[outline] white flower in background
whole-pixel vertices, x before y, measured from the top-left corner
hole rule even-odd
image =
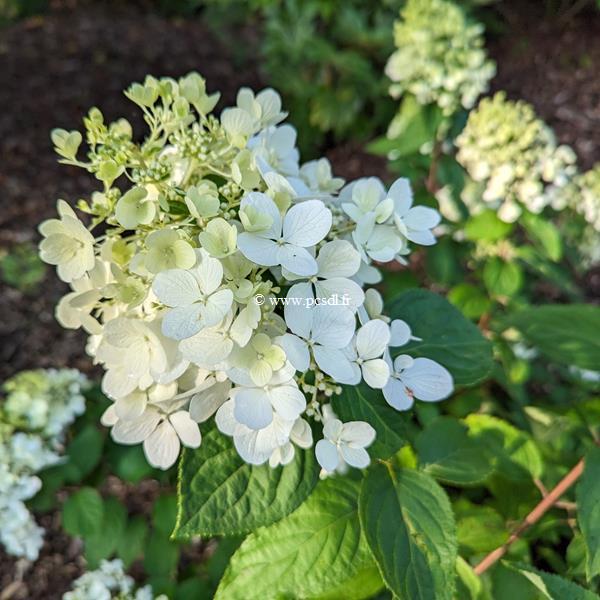
[[[315,298],[322,300],[329,300],[343,305],[345,301],[354,311],[364,303],[364,293],[359,285],[350,279],[357,273],[361,263],[360,255],[347,240],[334,240],[323,245],[316,258],[317,272],[309,278],[308,282],[293,284],[288,293],[288,298],[301,298],[307,300],[302,306],[312,306]],[[294,281],[301,277],[284,269],[282,273],[287,280]]]
[[[426,402],[436,402],[446,398],[453,392],[453,380],[451,374],[442,366],[429,358],[413,358],[408,355],[400,355],[392,362],[390,356],[386,355],[391,374],[388,383],[383,389],[384,398],[390,405],[398,410],[408,410],[413,404],[415,398]]]
[[[333,176],[330,162],[325,157],[320,159],[306,162],[300,167],[300,177],[312,192],[328,194],[332,194],[337,193],[344,184],[344,179]]]
[[[469,115],[466,126],[456,140],[458,161],[478,185],[466,186],[461,197],[471,214],[476,214],[487,208],[497,211],[499,218],[506,222],[515,222],[522,213],[523,207],[534,213],[539,213],[547,206],[561,198],[561,190],[575,174],[575,153],[565,146],[558,146],[553,131],[536,116],[533,107],[525,102],[507,100],[505,93],[499,92],[491,98],[484,98]]]
[[[407,93],[413,94],[420,104],[436,103],[448,116],[461,108],[471,109],[478,97],[488,89],[488,82],[496,72],[495,64],[486,57],[482,25],[469,22],[461,8],[454,3],[444,0],[409,0],[400,12],[401,19],[395,22],[394,38],[397,49],[389,59],[385,71],[392,82],[389,93],[394,97],[399,97]]]
[[[355,421],[343,423],[335,415],[328,404],[322,407],[323,417],[323,431],[324,439],[318,441],[315,447],[315,451],[317,459],[322,468],[321,477],[325,477],[337,471],[344,472],[347,465],[357,468],[366,468],[370,463],[370,458],[366,449],[375,439],[375,431],[372,426],[365,422]]]
[[[60,219],[51,219],[43,222],[39,227],[39,231],[45,238],[40,244],[40,256],[43,261],[56,266],[60,279],[68,283],[81,278],[85,273],[94,267],[94,238],[77,217],[74,212],[65,201],[59,200],[57,206]]]
[[[198,265],[187,271],[176,269],[168,270],[158,274],[154,280],[152,288],[158,299],[171,309],[165,313],[162,324],[162,332],[168,337],[178,340],[189,338],[205,328],[214,326],[221,322],[232,306],[233,294],[230,289],[219,289],[223,279],[223,267],[217,259],[213,258],[204,250],[199,250],[198,255]]]
[[[260,167],[261,172],[265,173],[272,170],[286,176],[297,176],[299,172],[299,154],[296,148],[296,130],[290,125],[286,124],[278,127],[272,126],[265,129],[259,134],[249,140],[247,146],[252,152]]]
[[[32,561],[36,560],[43,541],[44,530],[36,524],[25,503],[40,490],[42,482],[35,474],[50,466],[58,464],[62,459],[58,451],[62,446],[65,428],[84,412],[85,402],[82,392],[88,384],[84,376],[74,370],[37,370],[18,373],[3,384],[2,389],[6,396],[2,405],[0,428],[0,542],[9,554]]]
[[[282,219],[277,207],[271,198],[262,193],[252,193],[242,199],[240,213],[246,217],[246,222],[242,221],[246,231],[238,235],[238,247],[244,256],[257,264],[268,266],[280,265],[293,273],[307,276],[314,275],[318,269],[316,261],[306,249],[320,242],[327,234],[331,227],[332,219],[330,210],[319,200],[310,200],[293,206]],[[268,218],[258,230],[253,226],[256,224],[255,215]]]
[[[289,360],[296,370],[304,372],[309,369],[311,352],[318,366],[327,373],[330,367],[331,359],[331,352],[337,350],[339,354],[349,343],[355,331],[355,318],[353,312],[348,308],[341,306],[332,306],[323,304],[312,307],[288,305],[285,309],[285,317],[286,323],[292,333],[287,333],[278,338],[278,342],[283,348]]]
[[[165,595],[154,596],[150,585],[135,589],[135,581],[125,573],[123,563],[119,558],[111,561],[102,560],[99,568],[93,571],[86,572],[73,582],[72,590],[67,592],[62,596],[62,600],[110,600],[114,598],[121,600],[168,600]]]
[[[337,381],[344,384],[357,385],[363,379],[371,388],[383,388],[388,381],[390,373],[388,364],[381,358],[390,343],[390,330],[387,324],[378,319],[370,320],[358,330],[351,344],[342,351],[338,350],[331,350],[322,356],[320,366],[323,371],[331,376]]]
[[[143,109],[150,132],[139,144],[123,120],[99,129],[91,119],[84,120],[85,134],[65,131],[55,135],[63,159],[77,140],[88,139],[94,146],[79,163],[103,182],[102,191],[79,203],[100,233],[95,237],[82,226],[65,203],[58,203],[62,219],[42,225],[41,255],[58,265],[60,274],[73,288],[60,302],[56,314],[66,328],[83,328],[90,334],[85,351],[104,369],[102,389],[113,402],[102,420],[119,443],[142,444],[149,463],[163,469],[175,463],[182,444],[196,449],[201,441],[200,426],[213,418],[246,462],[274,466],[290,464],[296,453],[313,445],[310,418],[320,420],[320,406],[343,391],[341,385],[365,382],[376,389],[386,386],[390,368],[382,357],[388,346],[401,346],[414,339],[406,323],[386,317],[380,295],[364,286],[382,281],[374,262],[404,261],[412,243],[430,244],[435,241],[431,230],[440,221],[436,211],[414,205],[408,180],[398,180],[388,191],[376,177],[343,184],[325,158],[300,165],[294,127],[280,124],[286,116],[276,91],[240,89],[236,106],[224,108],[219,118],[212,113],[219,94],[207,94],[205,80],[194,72],[178,80],[149,78],[130,87],[125,95]],[[331,442],[343,453],[353,449],[352,426],[343,434],[330,428]],[[43,403],[31,403],[26,418],[36,422],[45,420]],[[364,463],[363,453],[356,460],[339,461],[339,466]],[[59,421],[69,410],[53,409]]]

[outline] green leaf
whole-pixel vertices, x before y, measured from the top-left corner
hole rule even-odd
[[[479,600],[481,597],[483,590],[483,586],[481,581],[472,568],[463,558],[459,556],[456,563],[457,579],[457,597],[462,599]]]
[[[527,564],[504,562],[504,565],[520,574],[527,579],[542,593],[542,597],[551,600],[598,600],[598,596],[578,585],[556,575],[547,573],[536,569]]]
[[[68,534],[75,537],[86,537],[95,533],[101,528],[104,515],[104,504],[101,496],[94,488],[84,487],[72,494],[66,501],[63,507],[62,516],[63,527]]]
[[[357,573],[350,579],[346,581],[339,586],[315,598],[314,600],[361,600],[371,598],[385,587],[378,569],[374,562]]]
[[[495,211],[487,210],[467,220],[464,229],[466,238],[472,241],[478,241],[483,240],[491,242],[503,239],[509,236],[514,226],[513,224],[504,222],[498,218]]]
[[[588,581],[600,573],[600,504],[598,500],[600,496],[600,448],[592,447],[585,457],[584,469],[581,479],[576,488],[576,494],[578,510],[577,515],[578,521],[587,550],[586,567],[586,576]]]
[[[459,309],[462,314],[469,319],[478,319],[491,308],[492,302],[482,290],[473,284],[465,283],[460,283],[448,291],[448,300]]]
[[[426,474],[410,470],[400,470],[391,474],[384,465],[377,465],[369,471],[362,484],[359,503],[359,515],[362,528],[386,584],[400,600],[444,600],[453,598],[457,553],[456,528],[450,504],[444,491]]]
[[[69,458],[68,465],[68,474],[67,481],[74,483],[81,481],[92,472],[101,459],[104,442],[104,437],[95,424],[89,424],[76,436],[68,446],[67,450],[67,454]]]
[[[539,450],[533,439],[525,432],[517,429],[508,423],[500,419],[489,415],[479,414],[470,414],[465,420],[470,432],[470,436],[487,449],[488,454],[493,460],[494,470],[508,479],[515,481],[528,481],[532,478],[540,478],[543,471],[543,461]]]
[[[528,233],[541,248],[549,259],[556,262],[561,259],[563,251],[561,236],[559,231],[554,224],[541,216],[525,212],[519,222],[521,223]]]
[[[493,365],[491,344],[481,334],[476,326],[464,318],[460,312],[442,297],[426,290],[410,290],[400,295],[387,309],[391,318],[399,318],[405,320],[410,326],[414,335],[422,339],[402,347],[401,352],[417,357],[421,356],[431,358],[446,367],[452,374],[456,383],[467,385],[477,383],[487,377]]]
[[[506,323],[517,328],[523,335],[527,341],[536,347],[554,361],[568,365],[574,365],[584,369],[597,369],[600,364],[600,307],[590,305],[572,304],[570,305],[550,305],[528,308],[517,313]]]
[[[167,536],[171,534],[175,525],[178,511],[177,498],[174,494],[164,494],[155,501],[152,511],[152,523],[155,530]]]
[[[104,503],[104,513],[101,525],[99,529],[90,535],[85,537],[85,557],[91,570],[98,567],[101,560],[109,557],[115,552],[123,537],[127,518],[127,512],[124,506],[115,498],[108,498]]]
[[[116,553],[122,560],[126,569],[130,566],[134,560],[143,556],[148,532],[148,526],[145,519],[140,516],[134,516],[127,524],[124,534],[117,544]]]
[[[318,470],[313,451],[296,450],[294,460],[286,466],[273,469],[267,465],[253,466],[246,463],[240,458],[230,439],[213,429],[204,436],[202,445],[196,450],[185,450],[180,461],[178,483],[178,514],[173,536],[177,538],[187,538],[198,535],[238,535],[275,522],[295,510],[306,498],[317,483]]]
[[[493,257],[486,261],[483,272],[483,279],[487,288],[492,295],[501,296],[513,296],[519,291],[523,283],[523,271],[519,264],[515,262],[507,262],[497,257]]]
[[[295,512],[279,522],[267,528],[262,528],[248,536],[233,556],[215,596],[216,600],[246,600],[251,589],[253,597],[264,599],[287,597],[301,599],[318,597],[339,588],[343,583],[353,579],[374,563],[358,521],[357,510],[359,483],[345,476],[322,481],[310,497]]]
[[[405,443],[408,417],[387,404],[380,390],[374,390],[365,385],[359,386],[343,386],[342,395],[332,398],[332,405],[335,412],[343,422],[354,421],[366,421],[376,430],[376,439],[369,448],[369,454],[373,459],[380,458],[389,458],[399,450]]]
[[[459,500],[454,507],[457,521],[457,535],[460,551],[470,554],[476,554],[487,553],[504,544],[509,536],[509,531],[504,519],[495,509],[487,505],[476,505],[464,500]]]
[[[415,443],[422,470],[437,479],[447,483],[462,486],[474,485],[485,480],[492,470],[485,448],[469,437],[467,427],[455,419],[448,417],[441,417],[436,419],[421,432],[417,438]]]
[[[143,563],[146,573],[159,577],[169,577],[173,575],[178,564],[180,552],[178,543],[170,542],[161,532],[153,531],[145,546]]]

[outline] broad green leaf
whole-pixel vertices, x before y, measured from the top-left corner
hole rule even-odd
[[[519,222],[521,223],[528,233],[544,252],[548,258],[556,262],[561,259],[563,250],[561,236],[559,231],[553,223],[539,215],[535,215],[529,212],[525,212]]]
[[[600,502],[597,502],[600,498],[600,448],[592,447],[585,457],[584,469],[581,479],[576,488],[576,495],[578,508],[577,515],[578,521],[587,550],[586,567],[586,576],[589,581],[600,572]]]
[[[100,528],[92,534],[85,537],[85,557],[91,570],[98,567],[101,560],[108,558],[115,552],[124,535],[127,516],[127,512],[124,506],[115,498],[110,497],[104,503],[104,514]]]
[[[66,501],[63,507],[62,514],[62,521],[63,527],[68,534],[75,537],[86,537],[93,534],[101,528],[104,515],[104,503],[99,493],[94,488],[84,487],[72,494]]]
[[[405,320],[411,327],[413,334],[422,339],[402,347],[400,351],[416,357],[421,356],[431,358],[446,367],[452,374],[456,383],[466,385],[474,384],[486,378],[492,367],[492,351],[490,342],[484,338],[476,326],[463,317],[460,311],[442,297],[426,290],[410,290],[400,295],[388,308],[388,316]]]
[[[415,443],[422,470],[437,479],[447,483],[460,486],[477,484],[485,480],[492,470],[485,448],[469,437],[467,427],[457,420],[449,417],[441,417],[436,419],[423,430],[418,436]]]
[[[472,241],[478,241],[483,240],[491,242],[500,240],[509,236],[514,226],[514,224],[502,222],[494,211],[487,210],[479,214],[470,218],[466,223],[464,229],[466,238]]]
[[[492,307],[492,302],[480,288],[472,284],[466,283],[461,283],[450,289],[447,296],[448,301],[458,308],[463,315],[469,319],[478,319]]]
[[[316,598],[314,600],[351,600],[359,600],[371,598],[378,592],[384,588],[384,584],[376,564],[372,563],[357,573],[350,579],[346,581],[339,586]]]
[[[519,264],[515,262],[507,262],[497,257],[491,257],[485,264],[483,271],[483,280],[488,290],[492,295],[499,296],[512,296],[519,291],[523,283],[523,271]]]
[[[464,276],[459,259],[457,244],[449,236],[445,236],[438,241],[438,243],[428,248],[426,258],[427,272],[430,278],[443,285],[453,285],[463,280]]]
[[[127,524],[124,534],[118,543],[116,549],[118,557],[122,560],[127,569],[134,560],[144,555],[145,544],[148,533],[148,526],[145,519],[140,516],[134,516]]]
[[[144,568],[147,573],[159,577],[169,577],[174,573],[178,563],[180,554],[179,544],[170,541],[162,532],[154,531],[150,536],[145,546],[144,553]]]
[[[600,364],[600,307],[589,305],[548,305],[526,309],[518,312],[506,324],[516,327],[523,335],[528,342],[535,346],[552,360],[568,365],[574,365],[584,369],[597,369]]]
[[[574,583],[567,580],[557,575],[544,572],[522,563],[516,563],[504,562],[504,565],[520,574],[532,583],[541,593],[543,598],[550,600],[598,600],[599,596]]]
[[[474,554],[486,553],[491,551],[505,543],[509,536],[509,530],[505,521],[497,511],[490,506],[473,504],[464,499],[458,501],[454,507],[457,523],[457,537],[461,553]]]
[[[398,470],[391,472],[382,464],[370,469],[362,484],[359,502],[359,513],[361,525],[387,587],[401,600],[444,600],[453,598],[455,583],[455,568],[457,556],[456,526],[449,501],[443,490],[428,475],[412,470]]]
[[[304,501],[317,483],[318,469],[312,450],[305,451],[297,448],[292,462],[284,467],[271,468],[267,465],[253,466],[246,463],[240,458],[230,439],[214,429],[205,435],[201,446],[195,450],[185,450],[180,461],[178,481],[178,513],[173,537],[185,539],[197,535],[236,535],[252,531],[259,527],[274,523],[293,511]]]
[[[67,449],[67,454],[69,458],[68,467],[68,475],[67,480],[70,482],[78,482],[83,480],[97,465],[101,459],[104,442],[104,437],[95,424],[89,424],[72,440]]]
[[[489,415],[479,414],[471,414],[464,420],[470,431],[470,436],[487,449],[488,455],[492,458],[494,470],[506,478],[516,481],[528,481],[532,478],[539,478],[543,471],[543,461],[539,450],[533,439],[527,433],[517,429],[505,421]]]
[[[358,501],[359,483],[347,477],[338,477],[321,482],[307,500],[293,513],[279,522],[250,534],[233,556],[215,596],[216,600],[247,600],[251,589],[252,596],[264,600],[279,598],[312,599],[334,591],[373,565],[373,560],[358,521]]]
[[[164,494],[155,501],[152,511],[152,524],[155,530],[167,536],[171,534],[175,525],[178,511],[177,500],[176,496],[172,494]]]
[[[407,416],[388,405],[380,390],[374,390],[365,385],[359,386],[343,386],[342,394],[333,398],[332,403],[335,412],[343,422],[354,421],[366,421],[377,431],[375,440],[368,450],[372,459],[383,458],[389,458],[403,446],[406,440]]]

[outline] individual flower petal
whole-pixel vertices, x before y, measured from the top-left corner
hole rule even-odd
[[[365,324],[358,330],[356,338],[356,345],[357,351],[360,357],[365,360],[380,357],[388,346],[390,335],[390,330],[386,323],[379,319],[373,319]]]
[[[415,358],[413,366],[402,373],[402,380],[413,393],[417,399],[428,402],[433,402],[441,400],[447,397],[453,391],[453,380],[451,375],[448,370],[431,359],[425,358]]]
[[[172,466],[177,459],[181,446],[179,438],[175,430],[169,421],[166,420],[159,424],[152,434],[144,440],[143,449],[149,464],[154,467],[165,470]]]
[[[113,427],[111,431],[111,436],[116,442],[124,444],[138,444],[145,440],[154,431],[161,419],[160,414],[155,410],[149,408],[139,417],[129,420],[119,420]]]
[[[287,358],[297,371],[305,372],[309,369],[310,363],[310,355],[308,347],[305,341],[297,336],[289,333],[275,339],[276,343],[282,347],[286,354]]]
[[[329,375],[337,382],[343,384],[357,385],[361,379],[361,373],[360,369],[356,363],[350,361],[342,351],[325,348],[321,346],[314,346],[313,352],[316,363],[323,372]]]
[[[315,259],[305,248],[289,244],[286,244],[282,246],[278,246],[277,259],[276,263],[295,274],[305,276],[311,276],[317,273],[318,267]]]
[[[306,400],[303,393],[295,385],[283,385],[272,388],[269,393],[272,406],[283,419],[293,421],[306,409]]]
[[[403,411],[410,409],[414,403],[413,395],[409,394],[403,382],[393,376],[391,376],[388,382],[383,389],[383,394],[386,401],[389,405],[398,410]]]
[[[372,359],[364,362],[361,366],[363,378],[370,387],[377,389],[383,388],[388,382],[390,375],[390,370],[388,364],[382,359]]]
[[[318,441],[315,447],[315,454],[318,462],[324,470],[330,473],[335,471],[339,463],[339,459],[337,447],[329,440],[323,439]]]
[[[368,453],[363,447],[353,447],[346,445],[342,445],[340,449],[343,460],[349,465],[356,468],[366,468],[370,463],[370,458]]]
[[[268,396],[264,389],[254,388],[236,388],[234,399],[234,415],[236,420],[251,429],[256,430],[261,429],[269,425],[273,419],[273,410]]]
[[[319,277],[324,279],[337,278],[346,278],[351,277],[356,274],[360,266],[360,255],[352,245],[347,240],[334,240],[323,245],[317,257],[318,271]]]
[[[200,446],[201,442],[201,434],[197,423],[192,420],[189,413],[184,410],[180,410],[169,415],[168,419],[172,425],[183,445],[192,448],[196,448]]]
[[[320,304],[314,307],[312,314],[311,339],[315,342],[326,347],[336,349],[341,349],[346,347],[350,341],[355,331],[355,316],[351,310],[343,306],[325,305]]]
[[[159,300],[164,304],[170,307],[176,307],[187,306],[199,300],[201,296],[197,280],[194,277],[189,271],[178,269],[172,269],[157,274],[153,281],[152,286],[153,291]]]
[[[280,262],[279,251],[281,247],[276,244],[273,240],[247,232],[243,232],[238,235],[237,245],[242,254],[251,261],[262,266],[277,266]]]
[[[287,243],[297,246],[306,247],[313,246],[322,240],[327,234],[331,228],[332,222],[332,215],[330,210],[319,200],[309,200],[295,205],[286,213],[283,223],[283,237]],[[293,269],[289,269],[293,272],[299,273]]]

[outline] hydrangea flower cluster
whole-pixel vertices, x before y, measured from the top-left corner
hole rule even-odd
[[[143,600],[167,600],[166,595],[154,596],[150,585],[135,589],[135,581],[125,573],[122,561],[118,559],[109,561],[103,560],[97,570],[86,572],[73,583],[72,590],[67,592],[62,596],[63,600]]]
[[[499,92],[490,98],[484,98],[475,110],[470,112],[466,126],[456,140],[458,149],[457,160],[467,171],[471,178],[481,186],[477,193],[465,194],[463,199],[472,213],[476,214],[486,208],[497,210],[498,216],[505,222],[515,222],[522,212],[523,207],[534,213],[539,213],[559,195],[559,190],[567,184],[576,172],[575,155],[570,147],[557,144],[553,131],[537,117],[532,106],[525,102],[507,100],[504,92]]]
[[[488,89],[488,82],[495,74],[496,69],[493,61],[487,59],[484,44],[483,25],[469,22],[461,8],[454,3],[444,0],[409,0],[401,12],[401,19],[395,23],[394,36],[397,49],[388,60],[385,73],[394,82],[390,87],[390,94],[395,98],[407,93],[412,93],[420,104],[436,103],[448,116],[461,107],[468,109],[473,107],[478,97]]]
[[[60,452],[64,429],[85,409],[85,401],[81,391],[88,385],[85,377],[75,370],[39,370],[21,372],[3,385],[5,396],[0,415],[0,540],[9,554],[36,561],[43,539],[43,529],[36,524],[24,502],[34,496],[41,488],[41,480],[34,474],[61,461]]]
[[[347,185],[333,174],[326,158],[300,165],[295,130],[285,123],[279,95],[269,88],[257,94],[246,88],[239,90],[236,106],[224,109],[218,118],[211,113],[219,94],[207,95],[204,80],[194,73],[177,80],[147,78],[143,84],[133,84],[125,94],[143,110],[150,133],[141,144],[134,143],[130,125],[123,119],[107,126],[97,108],[84,120],[89,148],[86,163],[76,157],[82,134],[58,130],[52,136],[64,163],[82,166],[104,183],[104,189],[78,205],[92,217],[87,229],[64,200],[58,202],[59,218],[42,223],[41,257],[58,268],[58,275],[73,287],[56,308],[58,319],[65,327],[85,329],[90,335],[87,351],[104,367],[103,391],[114,401],[101,419],[118,443],[142,444],[149,463],[165,470],[177,460],[181,445],[196,449],[202,443],[199,425],[214,416],[218,430],[231,437],[240,456],[250,464],[288,464],[298,448],[312,447],[313,435],[307,416],[323,424],[325,437],[317,454],[326,474],[347,464],[365,466],[374,431],[368,423],[342,423],[323,405],[346,384],[384,389],[394,380],[385,397],[398,408],[407,408],[420,390],[408,373],[433,386],[424,400],[441,400],[453,390],[450,375],[437,364],[431,371],[405,361],[398,369],[387,360],[388,348],[404,345],[412,337],[406,324],[383,317],[381,297],[364,286],[382,279],[374,262],[405,261],[410,243],[435,244],[433,232],[441,216],[431,208],[414,205],[409,181],[399,178],[388,191],[377,178],[364,178]],[[113,186],[118,177],[124,188]]]
[[[582,235],[576,240],[587,264],[592,265],[600,262],[600,164],[596,164],[591,170],[575,175],[572,180],[553,201],[553,206],[558,209],[569,208],[582,216],[587,226]]]

